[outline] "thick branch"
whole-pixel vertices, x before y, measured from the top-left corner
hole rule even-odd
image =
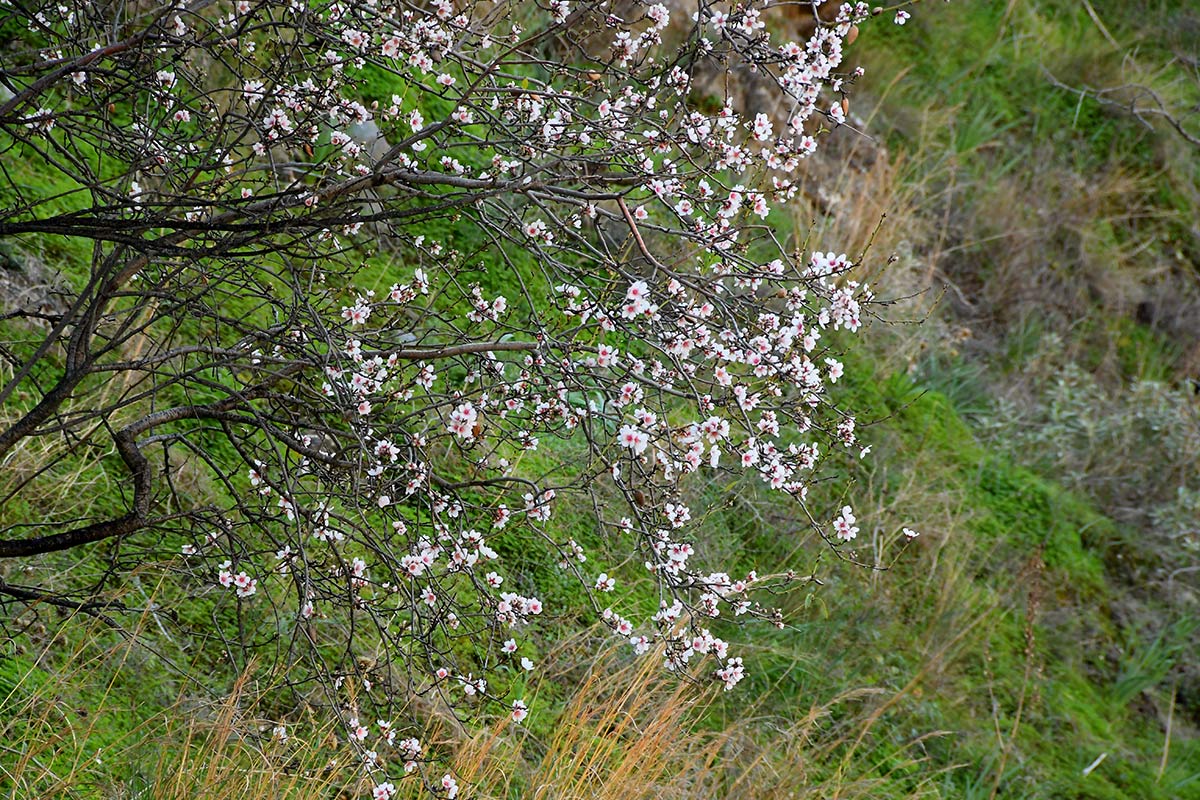
[[[395,351],[394,355],[398,358],[408,360],[448,358],[461,355],[497,351],[534,351],[538,349],[538,343],[516,341],[502,342],[479,342],[448,346],[443,348],[417,348]]]
[[[54,534],[16,541],[0,541],[0,558],[26,557],[64,550],[106,539],[126,535],[142,528],[147,524],[151,499],[152,481],[149,462],[136,445],[133,432],[128,429],[124,429],[114,434],[114,441],[134,480],[134,495],[133,508],[121,517]]]
[[[34,603],[45,603],[66,609],[91,613],[100,610],[125,610],[124,606],[120,603],[108,601],[93,601],[83,602],[70,600],[37,590],[9,584],[0,577],[0,594],[6,595],[22,600]]]
[[[6,429],[0,432],[0,457],[4,456],[16,443],[33,433],[39,425],[49,419],[68,398],[86,374],[85,369],[77,372],[68,372],[59,381],[35,406],[20,419]]]
[[[141,451],[136,440],[137,436],[160,425],[185,419],[220,419],[232,409],[262,394],[274,383],[298,371],[299,366],[280,372],[269,381],[240,394],[206,405],[176,407],[155,412],[117,431],[114,436],[114,441],[134,480],[134,495],[133,508],[121,517],[54,534],[16,541],[0,541],[0,558],[25,557],[64,550],[106,539],[123,536],[141,529],[148,525],[152,491],[152,476],[149,462]]]

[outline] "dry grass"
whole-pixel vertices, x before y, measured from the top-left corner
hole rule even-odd
[[[207,721],[191,715],[166,726],[163,742],[146,789],[130,796],[139,800],[191,800],[198,797],[214,800],[276,800],[344,796],[362,797],[367,791],[354,763],[356,754],[348,747],[331,747],[336,740],[335,723],[316,724],[307,731],[293,731],[285,743],[269,737],[270,722],[254,719],[241,704],[247,676],[240,680],[226,700],[215,707],[215,716]]]
[[[503,718],[473,734],[435,714],[429,717],[423,741],[447,763],[430,768],[431,779],[451,771],[464,788],[463,796],[488,800],[706,800],[710,798],[866,798],[890,776],[874,772],[868,746],[873,726],[918,683],[920,675],[899,693],[860,688],[788,713],[749,706],[723,729],[703,722],[718,691],[695,675],[679,678],[663,672],[660,659],[652,656],[629,662],[613,650],[596,655],[594,632],[567,645],[557,663],[576,663],[573,674],[548,676],[547,681],[578,683],[552,727],[540,736]],[[219,701],[183,699],[105,741],[103,749],[89,748],[109,714],[130,714],[111,693],[121,669],[136,669],[136,649],[126,642],[99,648],[100,631],[90,645],[77,647],[53,681],[35,683],[35,670],[21,676],[0,701],[7,717],[1,729],[0,796],[23,800],[46,797],[102,797],[129,800],[260,800],[367,796],[373,783],[356,767],[358,755],[346,742],[339,722],[312,717],[305,725],[290,725],[287,743],[271,738],[272,722],[256,716],[252,687],[261,688],[248,670]],[[59,688],[87,686],[100,674],[110,675],[97,689],[100,701],[82,718]],[[909,768],[923,761],[920,737],[909,744],[907,760],[894,761],[893,769]],[[416,777],[396,781],[400,798],[426,797]],[[939,796],[931,788],[939,773],[933,771],[911,797]],[[120,764],[127,777],[115,784],[106,765]]]
[[[347,747],[331,749],[333,722],[317,722],[284,743],[270,737],[272,723],[257,717],[250,682],[259,683],[253,669],[247,670],[222,698],[203,700],[200,695],[184,695],[164,708],[155,685],[162,665],[147,659],[141,627],[150,624],[148,614],[124,636],[116,637],[98,621],[82,636],[73,630],[74,647],[63,635],[67,625],[42,640],[34,657],[1,665],[9,668],[0,675],[0,796],[18,800],[99,797],[124,800],[180,800],[201,797],[207,800],[244,800],[331,797],[334,789],[359,782],[346,763],[353,754]],[[128,696],[141,677],[145,692]]]
[[[455,772],[484,797],[525,797],[537,800],[561,799],[630,800],[637,798],[686,798],[707,796],[722,738],[695,731],[690,724],[699,705],[703,703],[694,687],[685,682],[673,681],[662,672],[658,658],[646,658],[626,667],[613,669],[615,658],[610,653],[589,668],[550,735],[544,741],[502,723],[476,736],[459,750],[454,762]]]

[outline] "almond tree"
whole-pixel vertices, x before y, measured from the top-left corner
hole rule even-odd
[[[728,690],[744,677],[743,661],[710,628],[713,618],[783,618],[758,598],[795,580],[790,574],[734,574],[703,558],[706,513],[695,487],[727,476],[755,480],[795,502],[797,526],[812,527],[838,552],[858,533],[852,509],[811,508],[806,493],[827,458],[859,458],[854,416],[836,401],[843,368],[830,342],[858,330],[872,298],[845,255],[807,251],[774,226],[823,130],[844,122],[843,44],[870,9],[825,3],[807,42],[772,37],[764,3],[504,2],[401,4],[380,0],[8,3],[0,99],[0,237],[17,251],[61,260],[63,280],[36,303],[11,302],[3,321],[0,458],[12,470],[32,442],[125,477],[114,516],[5,517],[0,533],[0,591],[9,602],[76,609],[118,624],[133,609],[127,581],[155,570],[210,611],[216,645],[236,661],[250,651],[286,664],[292,690],[337,706],[384,799],[405,771],[452,797],[457,784],[401,723],[360,724],[418,697],[501,704],[520,723],[529,708],[497,675],[535,666],[524,650],[529,624],[556,613],[515,560],[551,560],[587,587],[593,613],[640,654],[653,650],[669,669],[704,670]],[[587,514],[596,539],[638,566],[599,563],[555,521],[562,513]],[[775,94],[771,109],[748,109],[722,72],[749,74]],[[622,600],[618,581],[640,573],[659,588],[657,609]],[[4,505],[14,508],[39,477],[20,473],[5,481]]]

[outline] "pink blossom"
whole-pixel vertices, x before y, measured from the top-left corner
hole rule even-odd
[[[849,541],[855,538],[859,532],[859,528],[854,526],[856,519],[852,511],[850,506],[844,506],[839,517],[835,519],[833,523],[835,534],[838,538],[844,541]]]
[[[634,455],[641,455],[647,448],[649,441],[649,436],[643,431],[631,425],[623,425],[618,434],[618,441],[620,445],[632,451]]]
[[[448,429],[451,433],[460,438],[469,441],[475,439],[475,425],[478,418],[478,414],[472,403],[468,402],[460,405],[452,412]]]

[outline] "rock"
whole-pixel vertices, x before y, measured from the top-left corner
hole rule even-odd
[[[10,242],[0,242],[0,312],[6,315],[29,315],[30,321],[43,322],[37,315],[55,315],[67,311],[66,293],[60,273],[49,268],[45,263]]]
[[[377,125],[372,119],[361,123],[357,123],[347,128],[346,133],[362,146],[372,162],[378,161],[392,148]]]

